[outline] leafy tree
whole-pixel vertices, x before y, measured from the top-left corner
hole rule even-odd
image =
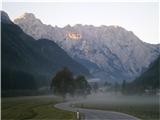
[[[74,93],[74,88],[75,90],[74,85],[74,83],[73,85],[74,81],[73,76],[71,71],[66,67],[64,69],[58,72],[52,80],[51,87],[53,89],[53,93],[56,95],[61,96],[65,99],[67,93],[71,95],[75,94]]]
[[[64,69],[58,72],[57,73],[53,79],[52,80],[51,87],[53,91],[54,94],[60,96],[62,96],[64,100],[66,96],[66,94],[67,94],[71,95],[72,97],[76,94],[75,93],[78,95],[82,95],[85,96],[89,94],[91,89],[87,81],[84,76],[81,75],[77,77],[74,80],[72,72],[66,67]]]

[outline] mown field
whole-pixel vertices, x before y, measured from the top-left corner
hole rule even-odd
[[[129,114],[141,119],[142,120],[159,120],[160,118],[160,114],[159,97],[157,96],[117,96],[119,97],[111,96],[93,96],[89,98],[88,99],[88,100],[83,101],[76,105],[76,106],[84,108],[95,109],[105,110],[112,111],[120,112]]]
[[[54,104],[55,104],[62,101],[60,99],[46,96],[42,96],[44,97],[33,97],[15,98],[2,98],[1,105],[1,119],[4,120],[18,120],[31,119],[36,120],[34,119],[41,120],[74,120],[75,118],[75,113],[65,111],[54,108]]]

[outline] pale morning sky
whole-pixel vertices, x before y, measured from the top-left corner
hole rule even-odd
[[[142,40],[149,43],[160,43],[158,37],[159,32],[158,30],[159,22],[158,24],[159,16],[159,10],[158,2],[123,2],[117,3],[119,2],[111,2],[99,3],[95,2],[91,3],[84,2],[86,3],[75,3],[71,2],[67,3],[61,2],[62,3],[50,2],[42,2],[44,3],[38,2],[16,2],[12,3],[10,2],[6,2],[2,4],[2,9],[7,12],[10,17],[12,20],[26,12],[30,13],[34,13],[37,18],[41,19],[42,22],[46,24],[50,24],[54,26],[56,25],[60,27],[62,27],[68,24],[72,25],[77,24],[91,24],[96,26],[105,25],[116,25],[121,26],[130,31],[132,31]]]

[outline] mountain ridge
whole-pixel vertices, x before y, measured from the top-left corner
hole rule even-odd
[[[92,73],[96,77],[101,77],[102,80],[113,81],[126,79],[129,80],[133,79],[141,74],[144,70],[148,68],[149,66],[157,57],[160,54],[158,45],[149,44],[142,41],[132,32],[128,31],[123,28],[119,26],[106,26],[96,27],[92,25],[84,25],[84,26],[80,24],[73,26],[68,25],[62,28],[56,27],[38,22],[40,20],[35,17],[30,21],[27,17],[14,20],[14,22],[20,26],[26,33],[32,36],[36,39],[42,38],[46,38],[54,41],[70,55],[74,59],[75,57],[77,61],[84,65],[82,61],[87,61],[95,64],[99,67],[94,70],[91,69],[94,67],[86,66]],[[72,39],[67,37],[69,33],[74,33],[72,36],[81,35],[80,39],[76,40],[72,40]]]

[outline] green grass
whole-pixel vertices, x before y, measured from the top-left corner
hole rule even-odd
[[[13,98],[15,99],[10,98],[4,99],[2,97],[1,112],[1,116],[2,120],[22,120],[27,119],[48,120],[74,120],[75,118],[75,113],[71,112],[69,112],[61,110],[54,108],[54,104],[55,104],[62,101],[59,100],[54,98],[46,97],[34,97],[36,98],[33,97],[29,98]]]

